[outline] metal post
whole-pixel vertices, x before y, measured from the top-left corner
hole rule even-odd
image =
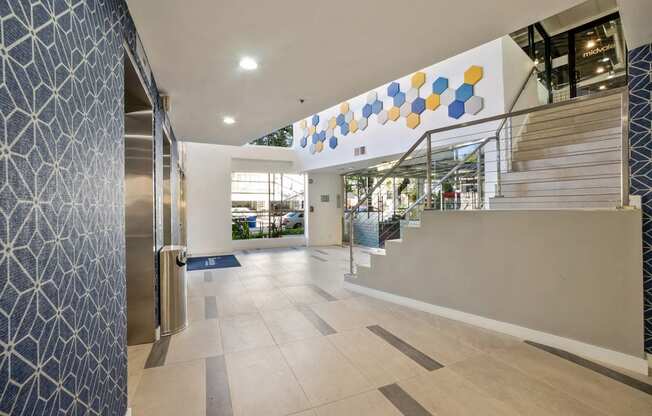
[[[482,188],[481,165],[481,149],[476,150],[476,166],[477,176],[476,193],[477,195],[476,208],[480,210],[481,204],[482,192]]]
[[[349,251],[350,257],[349,261],[350,265],[350,275],[354,275],[355,274],[354,269],[354,257],[353,259],[354,253],[353,247],[354,241],[354,229],[353,220],[354,212],[352,211],[350,212],[349,225]]]
[[[496,136],[496,163],[497,167],[496,176],[496,196],[502,196],[501,183],[501,164],[502,166],[501,157],[501,149],[500,130]]]
[[[629,188],[630,184],[629,182],[630,178],[629,163],[629,137],[628,133],[629,125],[629,103],[628,90],[626,89],[621,92],[621,172],[621,203],[623,207],[629,206]]]
[[[431,197],[432,191],[432,165],[431,142],[431,136],[432,135],[428,134],[427,139],[427,165],[426,170],[427,178],[426,205],[426,209],[432,209],[432,201]]]

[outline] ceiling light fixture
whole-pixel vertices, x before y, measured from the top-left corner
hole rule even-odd
[[[240,67],[245,70],[250,71],[254,70],[258,68],[258,63],[253,58],[249,57],[244,57],[240,60],[239,65]]]
[[[604,72],[605,72],[605,68],[601,66],[599,67],[597,67],[595,72],[598,74],[600,74]]]
[[[599,88],[599,90],[604,90],[606,89],[606,85],[600,85]]]
[[[594,47],[595,47],[596,43],[594,40],[590,40],[588,41],[587,41],[586,45],[586,49],[590,49]]]
[[[611,59],[609,57],[605,57],[600,60],[603,62],[607,62]]]
[[[225,116],[223,119],[223,123],[229,125],[231,125],[235,123],[236,122],[234,118],[230,116]]]

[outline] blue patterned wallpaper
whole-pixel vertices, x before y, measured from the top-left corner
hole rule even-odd
[[[652,45],[647,45],[635,49],[629,52],[629,72],[628,76],[629,94],[629,107],[630,123],[629,130],[630,152],[630,170],[631,194],[640,195],[642,200],[643,228],[643,254],[645,341],[646,352],[652,354],[652,136],[651,132],[652,120],[652,101],[651,97],[652,83]]]
[[[0,236],[0,415],[125,415],[127,400],[126,321],[124,244],[123,45],[125,40],[134,55],[139,57],[138,68],[149,83],[150,94],[155,97],[157,189],[161,190],[162,111],[155,83],[145,58],[137,46],[137,34],[124,0],[0,0]],[[157,200],[158,246],[162,244],[162,200]]]

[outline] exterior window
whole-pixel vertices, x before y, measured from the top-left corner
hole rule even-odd
[[[289,125],[253,141],[248,144],[251,145],[270,146],[277,147],[291,147],[293,143],[293,129],[291,125]]]
[[[233,172],[232,177],[232,185],[231,198],[232,240],[264,238],[279,238],[290,235],[302,235],[304,231],[305,185],[305,176],[297,174]]]

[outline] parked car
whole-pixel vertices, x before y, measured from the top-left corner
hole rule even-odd
[[[304,228],[304,212],[289,212],[283,216],[282,223],[285,228]]]
[[[231,209],[232,215],[232,221],[240,220],[242,221],[246,221],[250,229],[256,228],[257,214],[253,211],[248,208],[244,207],[234,207]]]

